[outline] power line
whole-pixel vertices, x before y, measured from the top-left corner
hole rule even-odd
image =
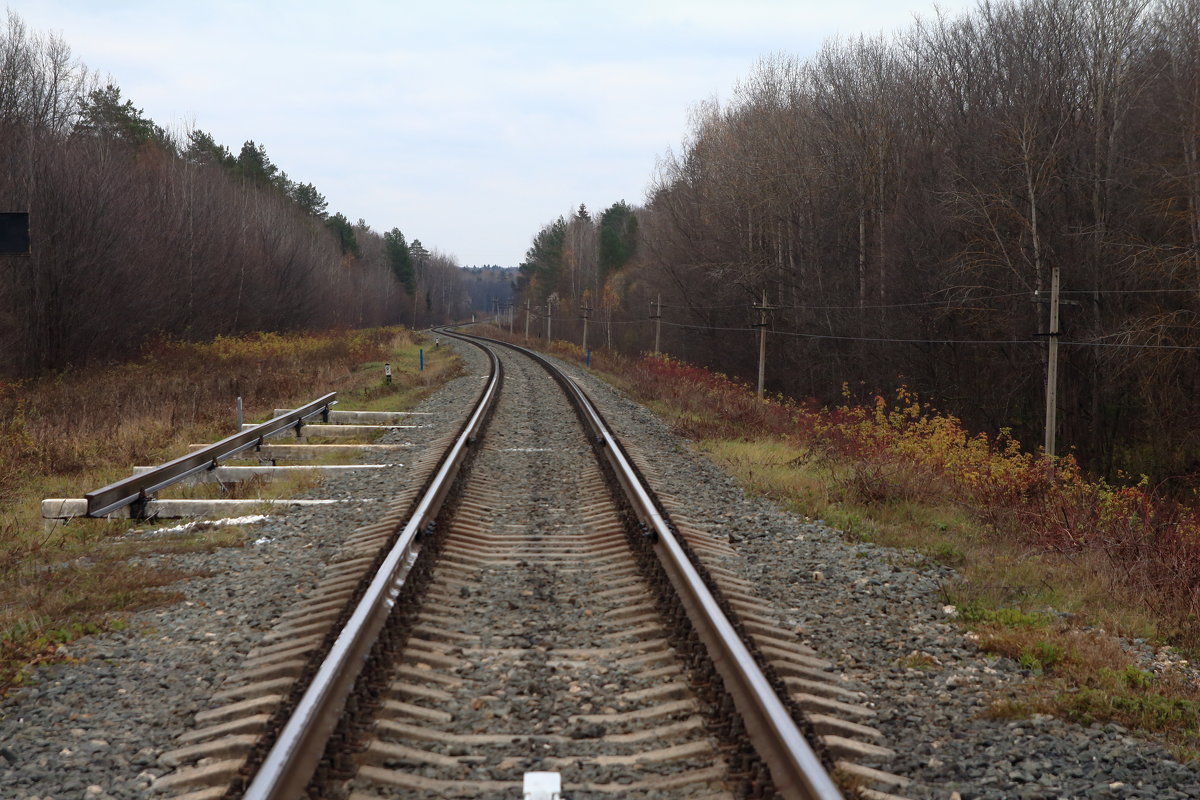
[[[1064,346],[1107,348],[1149,349],[1166,350],[1200,351],[1200,346],[1176,345],[1163,345],[1120,343],[1111,343],[1091,341],[1070,341],[1064,340],[1059,343]]]
[[[778,310],[866,310],[893,309],[952,305],[967,303],[978,303],[1016,298],[1029,297],[1037,294],[1026,291],[1010,293],[952,299],[917,301],[908,303],[847,305],[785,304],[773,307]],[[1196,289],[1174,288],[1152,288],[1146,289],[1081,290],[1060,290],[1062,294],[1085,295],[1122,295],[1180,293],[1197,293]],[[743,303],[712,305],[681,305],[665,303],[660,304],[662,309],[679,309],[693,311],[748,309],[753,306],[753,300]],[[581,319],[583,317],[560,317],[564,320]]]
[[[774,330],[772,334],[797,338],[888,343],[929,344],[969,344],[992,345],[1027,344],[1041,344],[1035,340],[938,340],[910,339],[879,337],[858,337],[823,334],[810,334],[806,333]],[[709,326],[702,326],[665,322],[664,324],[674,327],[696,330],[708,330],[722,332],[756,332],[757,328],[748,327],[732,328]]]
[[[979,302],[1017,297],[1028,297],[1028,292],[1016,293],[959,299],[932,300],[907,303],[887,304],[843,305],[814,305],[800,304],[790,305],[786,304],[775,306],[776,309],[795,310],[849,310],[901,308],[933,306],[966,302]],[[686,305],[673,305],[664,303],[662,308],[668,308],[694,310],[710,310],[743,309],[749,307],[748,303],[708,306]]]
[[[1063,294],[1082,294],[1086,295],[1097,294],[1137,294],[1160,293],[1197,293],[1196,289],[1174,288],[1151,288],[1149,289],[1122,289],[1100,290],[1059,290]]]
[[[910,303],[847,305],[812,305],[808,304],[780,305],[775,308],[790,310],[841,310],[892,309],[960,304],[967,302],[976,303],[1016,298],[1029,297],[1032,293],[1026,291],[983,296],[973,296],[964,298],[908,302]],[[1148,289],[1078,290],[1061,290],[1061,294],[1090,295],[1100,294],[1111,295],[1156,294],[1165,293],[1197,293],[1196,289],[1174,288],[1152,288]],[[751,303],[726,304],[705,306],[695,305],[675,305],[663,303],[663,308],[694,310],[722,310],[747,308]]]
[[[1041,341],[1034,339],[986,340],[894,338],[888,337],[860,337],[773,330],[771,334],[796,338],[883,343],[911,344],[996,345],[1043,345]],[[1161,345],[1126,343],[1113,343],[1089,341],[1069,341],[1065,340],[1061,342],[1062,346],[1178,350],[1200,351],[1200,346],[1174,345]],[[753,333],[757,331],[757,327],[726,327],[691,325],[664,321],[663,324],[673,327],[694,330],[704,330],[720,332],[736,332]]]
[[[889,337],[862,337],[775,330],[769,330],[768,334],[805,339],[899,344],[944,345],[985,345],[990,346],[1013,345],[1044,345],[1044,342],[1034,339],[982,340],[954,339],[924,339]],[[1200,346],[1178,345],[1167,345],[1090,341],[1075,341],[1063,339],[1060,344],[1067,347],[1085,348],[1089,347],[1146,350],[1200,351]],[[758,326],[730,327],[701,325],[671,322],[663,319],[660,324],[670,327],[688,330],[722,332],[758,333]],[[653,320],[612,320],[599,323],[609,325],[643,325]],[[559,321],[582,321],[583,317],[557,317]],[[533,311],[531,316],[540,320],[546,316]],[[664,303],[663,308],[672,308]]]

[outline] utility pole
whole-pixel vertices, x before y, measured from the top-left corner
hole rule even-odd
[[[606,299],[604,304],[605,312],[606,345],[608,350],[612,350],[612,307],[610,302]]]
[[[585,305],[581,305],[581,310],[583,315],[582,349],[586,357],[588,350],[587,341],[588,343],[588,326],[590,314],[592,307]]]
[[[761,400],[764,395],[766,343],[767,312],[776,307],[767,305],[767,293],[765,287],[762,296],[762,303],[752,307],[760,312],[759,322],[755,327],[759,327],[759,350],[757,394]]]
[[[529,330],[531,313],[530,312],[530,300],[526,298],[525,309],[525,340],[527,344],[529,340]]]
[[[551,341],[551,322],[552,306],[550,301],[548,299],[547,304],[546,327],[546,338],[547,342]]]
[[[1059,323],[1060,268],[1056,265],[1052,268],[1050,310],[1050,320],[1048,334],[1048,355],[1047,366],[1044,450],[1052,466],[1056,455],[1056,431],[1057,387]]]
[[[662,318],[661,307],[661,294],[659,292],[657,302],[651,300],[651,309],[650,318],[655,321],[654,355],[658,355],[660,350],[661,316]]]

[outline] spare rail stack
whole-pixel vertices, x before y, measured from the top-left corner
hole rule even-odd
[[[414,426],[401,424],[402,416],[395,412],[344,412],[332,410],[337,403],[335,391],[296,409],[276,409],[274,418],[262,423],[243,426],[242,431],[210,445],[194,445],[191,453],[155,467],[134,467],[134,475],[85,494],[83,498],[54,498],[42,500],[42,516],[50,526],[81,517],[96,518],[118,516],[134,519],[161,519],[249,511],[267,504],[274,506],[325,504],[333,500],[284,500],[280,501],[211,499],[157,500],[158,492],[180,483],[208,481],[227,485],[255,476],[271,476],[298,469],[318,470],[326,472],[384,468],[384,464],[357,464],[279,467],[274,463],[281,459],[308,459],[321,452],[337,451],[338,456],[352,457],[364,451],[385,454],[398,453],[404,446],[369,444],[278,444],[278,438],[292,432],[297,439],[313,433],[323,436],[358,437]],[[240,467],[223,466],[228,460],[254,458],[270,466]],[[309,422],[319,417],[320,423]]]

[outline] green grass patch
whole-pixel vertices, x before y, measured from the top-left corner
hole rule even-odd
[[[833,499],[828,491],[828,470],[815,466],[806,450],[787,443],[773,440],[712,439],[699,442],[699,449],[704,452],[715,462],[737,476],[745,489],[753,494],[772,499],[794,511],[807,514],[830,508]]]
[[[939,668],[941,666],[935,657],[927,653],[919,652],[914,652],[897,660],[896,665],[901,669],[924,670],[931,670]]]
[[[1032,612],[1014,608],[995,607],[991,608],[983,606],[977,602],[972,602],[959,609],[961,618],[967,623],[976,625],[983,624],[1015,628],[1039,628],[1049,626],[1054,620],[1053,615],[1046,612]]]
[[[348,386],[339,390],[338,410],[383,411],[408,411],[418,405],[438,388],[462,373],[462,362],[453,349],[447,346],[435,346],[428,335],[416,335],[391,349],[387,361],[370,361],[358,365],[352,370]],[[390,363],[393,377],[391,384],[385,382],[384,363]],[[424,369],[420,369],[423,351]]]
[[[1032,675],[1018,696],[998,698],[987,713],[996,718],[1026,718],[1034,714],[1047,714],[1082,724],[1116,723],[1166,743],[1180,759],[1194,760],[1200,750],[1200,690],[1184,672],[1172,668],[1156,674],[1139,667],[1112,637],[1093,631],[1081,631],[1062,624],[1038,624],[1028,615],[1000,615],[1000,621],[985,622],[978,626],[982,650],[1013,658]]]

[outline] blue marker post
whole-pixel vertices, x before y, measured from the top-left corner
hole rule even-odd
[[[419,349],[419,370],[423,372],[424,366],[424,353],[423,349]]]
[[[585,358],[585,365],[589,367],[590,367],[590,353],[591,353],[590,349],[586,351]]]

